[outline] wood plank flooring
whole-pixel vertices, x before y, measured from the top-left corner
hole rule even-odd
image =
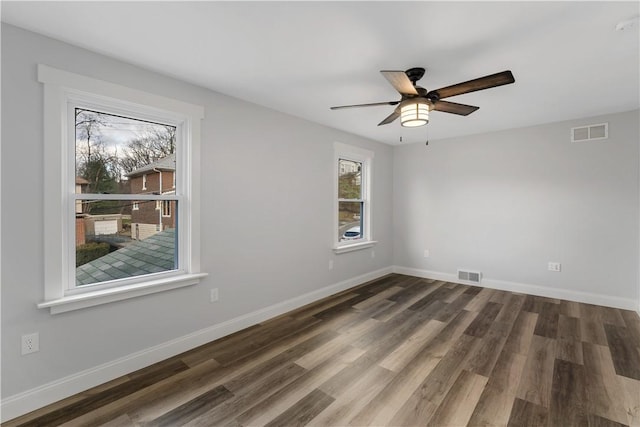
[[[640,426],[640,319],[635,312],[393,274],[312,304],[185,353],[8,422],[3,426],[350,426],[367,425],[384,426]]]

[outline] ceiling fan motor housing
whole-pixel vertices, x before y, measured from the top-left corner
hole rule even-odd
[[[405,71],[405,73],[409,79],[414,85],[415,87],[415,83],[423,77],[425,73],[425,68],[419,67],[415,67],[409,69]]]

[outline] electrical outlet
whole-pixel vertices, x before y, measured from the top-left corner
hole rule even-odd
[[[548,265],[548,270],[551,271],[556,272],[560,272],[561,270],[561,263],[555,262],[549,262]]]
[[[218,301],[219,297],[218,292],[218,288],[212,288],[210,292],[210,302],[212,303]]]
[[[329,262],[328,266],[329,270],[332,270],[334,268],[334,264],[333,260],[329,260]]]
[[[24,355],[40,351],[39,350],[39,333],[31,333],[33,334],[22,335],[22,346],[21,354]]]
[[[429,251],[430,250],[426,249],[424,251],[423,257],[424,255],[424,258],[429,258],[430,254],[429,255]]]

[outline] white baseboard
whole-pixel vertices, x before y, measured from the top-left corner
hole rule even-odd
[[[629,310],[637,310],[638,304],[635,300],[600,294],[596,294],[565,289],[551,288],[537,285],[525,284],[507,281],[485,278],[483,277],[480,284],[459,280],[456,274],[445,273],[399,266],[393,266],[393,273],[409,275],[419,277],[477,286],[500,290],[508,291],[552,298],[563,299],[578,302],[605,306]]]
[[[0,406],[1,422],[4,422],[127,374],[243,329],[329,296],[394,272],[392,267],[387,267],[346,280],[290,299],[209,327],[178,338],[95,367],[3,399]]]

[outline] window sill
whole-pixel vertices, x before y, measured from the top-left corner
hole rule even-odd
[[[334,253],[339,254],[360,250],[366,249],[374,246],[378,241],[367,241],[365,242],[361,242],[339,246],[333,248]]]
[[[51,314],[57,314],[127,299],[197,284],[201,278],[206,277],[208,273],[197,273],[195,274],[187,274],[135,284],[131,285],[68,296],[53,300],[43,302],[37,305],[38,308],[49,308]]]

